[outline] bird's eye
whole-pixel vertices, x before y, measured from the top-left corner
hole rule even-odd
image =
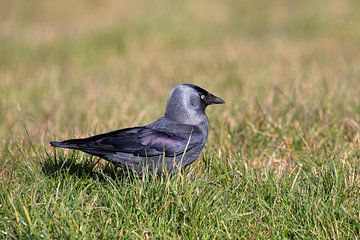
[[[206,96],[202,94],[200,97],[202,99],[206,98],[204,97]]]

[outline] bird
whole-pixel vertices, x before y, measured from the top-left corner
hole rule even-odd
[[[144,126],[126,128],[92,136],[87,138],[71,139],[63,141],[51,141],[50,146],[58,148],[64,148],[78,150],[105,159],[117,166],[135,173],[141,175],[147,172],[151,175],[159,175],[165,173],[172,173],[184,169],[195,161],[203,151],[208,135],[209,122],[205,110],[209,105],[226,103],[223,99],[194,84],[179,84],[172,89],[167,99],[165,114],[154,122]]]

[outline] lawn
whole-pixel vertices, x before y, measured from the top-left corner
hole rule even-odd
[[[229,239],[360,239],[360,4],[359,0],[297,1],[284,0],[222,1],[209,0],[161,1],[53,1],[16,0],[1,3],[0,15],[0,239]],[[200,85],[224,99],[226,104],[207,108],[210,125],[208,142],[203,156],[182,173],[170,178],[131,178],[105,161],[77,152],[50,148],[48,141],[83,137],[116,129],[146,124],[162,116],[169,90],[178,83],[192,83]]]

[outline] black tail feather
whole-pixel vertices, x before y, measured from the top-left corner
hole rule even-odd
[[[65,148],[74,148],[78,147],[76,145],[76,143],[73,143],[69,141],[51,141],[50,144],[52,147]]]
[[[84,146],[84,145],[86,142],[86,140],[82,139],[69,139],[71,140],[59,141],[51,141],[50,144],[52,147],[61,148],[65,148],[83,151],[83,152],[100,157],[103,157],[107,152],[100,149],[92,149],[94,148]]]
[[[62,147],[62,142],[58,141],[51,141],[50,144],[52,147]]]

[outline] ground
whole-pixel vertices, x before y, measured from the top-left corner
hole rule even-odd
[[[360,2],[356,0],[300,1],[232,1],[201,0],[197,1],[112,1],[33,1],[18,0],[1,3],[0,17],[0,239],[47,239],[62,238],[73,239],[144,238],[187,239],[260,238],[355,239],[360,237],[360,43]],[[123,177],[120,171],[102,160],[71,151],[55,150],[48,145],[49,140],[83,137],[116,129],[149,123],[163,114],[167,95],[172,87],[179,83],[195,83],[225,99],[226,105],[209,107],[210,133],[204,156],[185,171],[172,178],[142,179]]]

